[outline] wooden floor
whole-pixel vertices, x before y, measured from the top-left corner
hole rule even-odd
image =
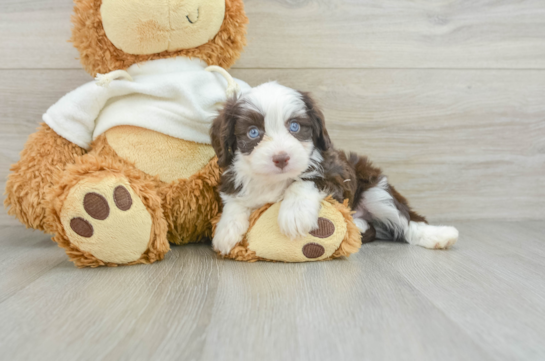
[[[419,211],[433,219],[448,219],[460,229],[461,241],[450,251],[432,251],[401,244],[377,243],[366,245],[351,259],[311,264],[236,263],[217,259],[208,245],[175,247],[164,261],[153,265],[106,269],[76,269],[48,236],[25,229],[0,207],[0,360],[374,360],[545,360],[545,6],[543,0],[482,0],[416,1],[394,0],[244,0],[249,20],[248,47],[230,73],[254,86],[271,79],[315,94],[324,109],[329,133],[337,146],[369,155]],[[4,188],[9,165],[16,162],[28,136],[34,131],[46,109],[66,93],[92,79],[79,65],[77,51],[69,44],[71,0],[0,0],[0,191]]]
[[[545,222],[531,221],[519,222],[473,221],[455,223],[462,235],[458,244],[449,251],[432,251],[404,244],[378,243],[365,245],[359,253],[349,259],[310,264],[242,263],[217,259],[207,245],[175,247],[164,261],[150,266],[92,269],[75,269],[63,252],[44,235],[23,230],[20,226],[0,228],[0,360],[11,360],[313,360],[545,360]]]

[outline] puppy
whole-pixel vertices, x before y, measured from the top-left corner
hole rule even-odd
[[[406,199],[389,184],[385,175],[366,158],[353,153],[347,154],[334,148],[326,130],[323,114],[308,93],[303,93],[269,81],[235,98],[229,100],[211,127],[212,145],[218,157],[218,163],[223,171],[219,193],[224,203],[223,213],[213,240],[213,247],[222,254],[228,254],[235,245],[242,240],[249,227],[249,217],[252,212],[266,204],[282,201],[277,222],[281,232],[291,238],[303,237],[318,226],[317,222],[322,200],[330,193],[339,203],[347,199],[354,213],[354,222],[362,233],[364,242],[375,238],[399,240],[428,248],[446,248],[455,243],[458,237],[458,231],[452,227],[428,225],[425,219],[410,208]]]

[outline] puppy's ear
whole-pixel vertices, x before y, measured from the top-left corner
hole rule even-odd
[[[234,155],[236,144],[235,127],[236,119],[237,100],[234,96],[228,100],[218,116],[214,121],[210,130],[211,142],[215,152],[218,157],[218,165],[222,168],[228,167],[232,162]]]
[[[323,113],[308,92],[300,92],[301,95],[306,107],[307,114],[312,122],[313,132],[313,139],[315,146],[319,148],[320,150],[325,151],[329,149],[331,145],[331,141],[326,128],[325,127],[325,118]]]

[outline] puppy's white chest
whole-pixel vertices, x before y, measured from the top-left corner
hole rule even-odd
[[[263,184],[259,182],[252,182],[249,186],[247,190],[244,194],[239,196],[245,205],[250,208],[258,208],[268,203],[274,203],[278,202],[282,199],[286,189],[290,184],[287,182],[281,182],[277,184]]]

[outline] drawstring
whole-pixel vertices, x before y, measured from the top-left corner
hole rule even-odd
[[[97,74],[95,81],[98,86],[107,87],[108,87],[111,82],[120,78],[124,78],[124,79],[129,81],[133,81],[133,80],[129,73],[123,70],[117,70],[106,74]]]
[[[241,90],[239,85],[226,70],[218,66],[210,66],[205,69],[205,70],[209,72],[216,72],[221,74],[227,81],[228,85],[226,89],[226,94],[228,98],[232,97],[237,95]]]

